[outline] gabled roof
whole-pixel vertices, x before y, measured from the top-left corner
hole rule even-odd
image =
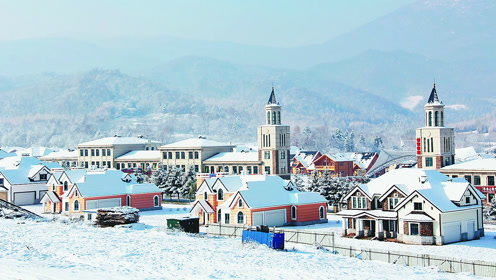
[[[131,145],[148,144],[152,143],[157,144],[161,143],[160,142],[147,139],[140,137],[125,137],[115,136],[113,137],[107,137],[82,143],[77,145],[76,147],[99,146],[108,146],[108,147],[112,146],[121,145]]]
[[[121,171],[115,170],[108,170],[104,172],[95,173],[89,172],[75,184],[82,196],[86,198],[93,197],[127,194],[154,193],[160,193],[161,191],[155,184],[137,184],[135,180],[131,180],[128,182],[122,180],[125,174]]]
[[[77,159],[78,157],[78,151],[76,150],[58,150],[60,151],[55,151],[47,154],[39,158],[42,160],[57,160],[66,159],[70,160]]]
[[[213,191],[218,189],[222,186],[227,192],[232,193],[233,193],[237,191],[244,186],[246,186],[247,182],[259,181],[263,181],[266,180],[266,175],[240,175],[236,176],[231,176],[219,177],[215,182],[212,187]]]
[[[286,189],[289,183],[278,176],[272,175],[274,176],[265,176],[265,180],[259,181],[247,181],[245,186],[238,191],[250,208],[261,208],[288,205],[299,205],[317,203],[327,203],[326,199],[318,193],[314,192],[300,192],[293,187],[291,191]],[[228,206],[232,201],[228,200],[221,206]]]
[[[213,192],[213,191],[212,187],[215,182],[218,179],[216,178],[206,178],[200,185],[200,186],[197,191],[197,194],[201,192],[204,192],[203,189],[206,188],[210,191],[208,192]]]
[[[24,149],[15,152],[19,156],[39,157],[40,157],[44,156],[52,152],[53,152],[53,150],[45,147],[32,147]]]
[[[5,151],[1,149],[0,150],[0,159],[2,159],[8,157],[13,157],[17,155],[14,153],[10,153]]]
[[[61,201],[57,194],[55,192],[51,191],[47,191],[43,196],[40,202],[42,203],[49,202],[56,203],[60,203]]]
[[[31,180],[38,172],[44,168],[50,168],[47,166],[56,166],[60,167],[60,164],[51,164],[45,163],[33,157],[23,157],[18,156],[14,157],[10,157],[0,160],[0,171],[4,176],[10,184],[17,184],[40,183],[39,181],[34,182]],[[49,172],[51,170],[46,170]]]
[[[219,142],[211,140],[207,140],[207,139],[203,137],[198,137],[200,138],[192,138],[173,143],[161,146],[160,148],[195,148],[214,147],[234,147],[234,145]]]
[[[192,207],[190,211],[190,213],[197,213],[201,209],[205,212],[210,214],[215,213],[215,212],[211,206],[207,201],[202,200],[198,200]]]

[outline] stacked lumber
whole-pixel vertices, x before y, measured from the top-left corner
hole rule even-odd
[[[121,207],[103,208],[97,210],[96,224],[103,227],[107,227],[112,226],[126,224],[135,223],[139,221],[139,210],[132,207],[125,206]]]

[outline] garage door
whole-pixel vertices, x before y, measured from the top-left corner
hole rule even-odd
[[[467,221],[467,226],[468,240],[470,240],[474,239],[475,225],[475,221]]]
[[[459,223],[448,223],[443,225],[444,244],[445,243],[451,243],[461,241],[461,224]]]
[[[112,199],[105,199],[99,200],[99,208],[107,208],[112,207],[121,206],[121,199],[119,198],[114,198]]]
[[[268,226],[281,226],[285,224],[286,220],[286,211],[284,210],[274,210],[272,211],[265,211],[265,224]]]
[[[263,212],[256,212],[252,214],[253,222],[253,226],[262,225],[263,225]]]
[[[21,206],[24,205],[30,205],[35,204],[35,198],[36,192],[32,192],[14,193],[14,204]]]

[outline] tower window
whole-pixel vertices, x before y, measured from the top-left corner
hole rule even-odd
[[[275,125],[276,123],[276,112],[272,112],[272,124]]]
[[[435,113],[435,126],[439,126],[439,113],[437,110]]]
[[[441,111],[441,126],[445,127],[444,126],[444,113],[445,112]]]
[[[277,112],[277,124],[281,124],[281,113],[279,112]]]
[[[270,112],[267,112],[267,124],[270,124]]]
[[[429,115],[428,118],[428,126],[432,126],[432,112],[429,112],[428,115]]]

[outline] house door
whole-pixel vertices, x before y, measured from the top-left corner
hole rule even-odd
[[[52,213],[55,213],[56,211],[56,209],[57,203],[51,203],[52,205]]]
[[[467,221],[467,236],[468,240],[470,240],[474,239],[475,227],[475,221]]]

